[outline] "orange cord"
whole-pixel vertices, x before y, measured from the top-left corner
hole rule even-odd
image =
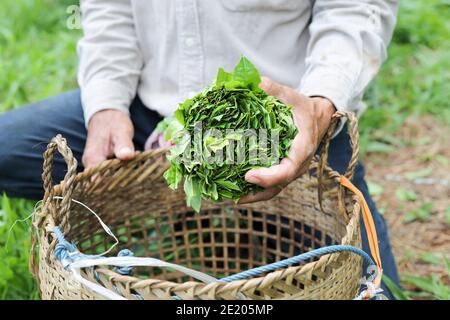
[[[347,188],[355,194],[358,198],[361,206],[363,217],[363,222],[366,228],[367,236],[369,244],[370,251],[373,257],[378,268],[378,272],[376,277],[373,283],[377,288],[380,284],[383,271],[382,267],[377,235],[375,225],[370,209],[365,200],[363,195],[360,190],[355,187],[345,176],[340,176],[340,184]]]

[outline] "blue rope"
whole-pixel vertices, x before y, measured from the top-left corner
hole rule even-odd
[[[58,227],[54,227],[53,231],[58,241],[54,251],[54,255],[63,265],[65,269],[73,262],[82,258],[82,254],[78,250],[75,244],[68,242],[65,238],[60,228]]]
[[[125,266],[123,267],[116,267],[115,270],[118,273],[122,275],[131,275],[132,271],[132,267],[130,266]],[[134,255],[135,254],[131,251],[127,249],[123,249],[118,253],[118,257],[124,257],[128,256],[129,257],[133,257]]]
[[[84,259],[97,259],[103,257],[98,255],[89,255],[83,254],[79,252],[75,244],[69,242],[65,239],[64,235],[59,227],[54,227],[53,231],[58,241],[54,251],[54,255],[63,265],[65,269],[72,263],[79,260]],[[123,267],[116,267],[115,269],[119,274],[124,275],[130,275],[132,270],[132,266],[127,266]],[[127,249],[122,249],[118,254],[119,257],[128,256],[135,256],[131,251]]]
[[[286,259],[263,266],[254,268],[249,270],[245,271],[229,276],[220,279],[220,281],[227,282],[244,279],[256,276],[265,273],[271,272],[278,269],[285,268],[291,265],[304,262],[312,258],[316,258],[324,255],[338,252],[349,251],[362,256],[365,261],[370,265],[375,265],[372,259],[367,253],[360,249],[349,245],[335,245],[317,249]]]

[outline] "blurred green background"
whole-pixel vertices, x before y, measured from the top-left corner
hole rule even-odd
[[[389,57],[379,75],[369,88],[365,96],[369,109],[360,121],[363,154],[370,152],[392,152],[392,141],[379,137],[394,136],[408,118],[419,118],[431,115],[437,123],[445,127],[450,123],[450,0],[406,0],[401,2],[398,24],[392,44],[389,49]],[[76,87],[76,42],[81,34],[81,30],[69,30],[66,26],[67,6],[79,3],[73,0],[2,0],[0,6],[0,113],[27,103],[48,97]],[[33,210],[34,202],[17,199],[9,199],[5,195],[0,200],[0,299],[37,299],[38,295],[35,283],[28,271],[28,261],[30,221],[18,222],[11,228],[15,220],[27,217]],[[418,296],[449,299],[448,286],[431,274],[427,277],[415,278],[417,292],[397,292],[398,297],[408,298]],[[407,286],[412,277],[402,276],[403,284]],[[449,265],[446,261],[438,260],[433,263],[445,264],[448,276]]]

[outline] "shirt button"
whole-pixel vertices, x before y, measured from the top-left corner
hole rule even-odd
[[[186,39],[185,40],[185,44],[187,47],[191,47],[194,46],[196,41],[195,42],[195,38],[190,37]]]

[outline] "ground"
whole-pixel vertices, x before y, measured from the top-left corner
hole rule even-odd
[[[450,172],[449,168],[450,152],[448,145],[448,138],[450,134],[450,128],[439,123],[433,117],[425,116],[418,118],[409,118],[396,134],[398,141],[395,152],[377,153],[370,153],[365,156],[365,160],[370,188],[374,198],[388,223],[390,236],[400,273],[403,279],[405,288],[416,292],[420,291],[422,282],[419,277],[427,278],[431,275],[440,278],[441,283],[449,286],[450,282],[448,266],[444,262],[444,257],[450,260]],[[441,289],[438,285],[432,291]],[[422,295],[429,298],[433,295]]]
[[[371,192],[389,224],[390,234],[400,271],[404,292],[396,291],[398,298],[431,299],[450,299],[449,273],[450,265],[443,255],[450,255],[450,169],[450,150],[448,141],[450,122],[450,25],[450,2],[446,0],[409,0],[400,2],[399,17],[393,40],[388,50],[388,59],[364,96],[368,109],[360,120],[361,152],[366,164]],[[82,32],[67,27],[67,20],[73,11],[67,11],[70,5],[78,4],[78,0],[2,0],[0,15],[0,113],[76,87],[76,42]],[[28,216],[33,211],[34,203],[20,199],[10,199],[3,195],[0,202],[0,299],[38,299],[36,285],[28,271],[29,234],[30,228],[29,221],[15,222]]]

